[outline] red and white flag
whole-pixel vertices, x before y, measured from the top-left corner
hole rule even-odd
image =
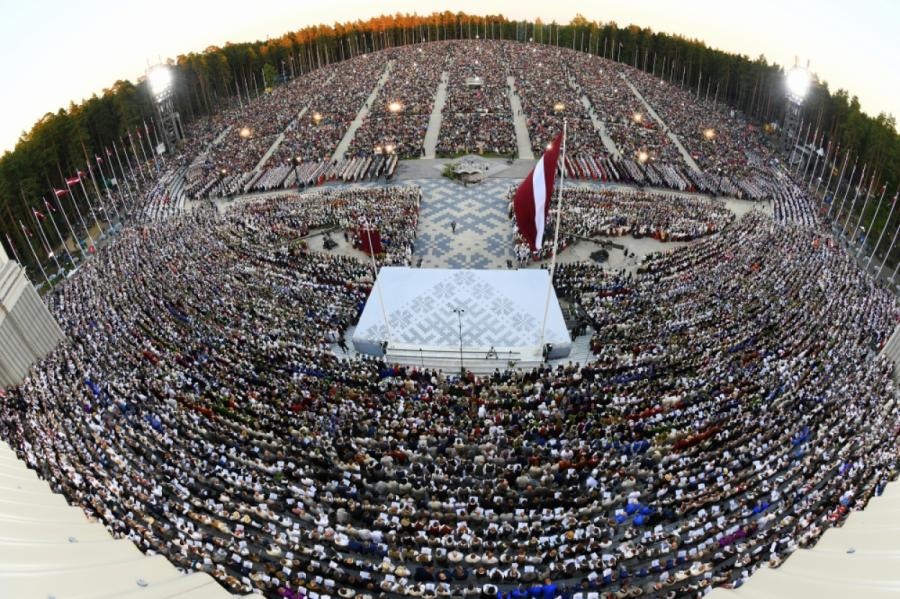
[[[538,250],[542,243],[546,220],[548,216],[554,187],[555,177],[562,140],[561,132],[543,154],[530,173],[522,182],[517,190],[513,200],[518,230],[528,243],[533,252]]]
[[[36,209],[32,208],[33,213],[35,217],[41,221],[42,221],[46,220],[46,216],[42,213]]]
[[[71,178],[67,178],[66,181],[66,185],[68,186],[72,186],[76,185],[80,182],[81,178],[80,177],[80,172],[79,175]]]
[[[57,198],[61,198],[68,194],[68,190],[59,189],[53,188],[54,194]]]
[[[51,212],[55,212],[55,209],[52,204],[51,204],[45,199],[43,200],[46,208]]]

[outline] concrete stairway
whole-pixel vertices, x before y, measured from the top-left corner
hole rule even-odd
[[[632,92],[644,106],[653,119],[657,121],[663,130],[678,149],[681,154],[684,161],[693,171],[700,172],[701,170],[694,159],[683,145],[678,137],[668,126],[632,83],[627,78],[623,76],[623,80]]]
[[[441,73],[441,80],[437,89],[433,108],[424,139],[424,150],[426,159],[434,159],[436,156],[436,147],[438,143],[439,134],[442,122],[442,111],[445,105],[447,98],[447,90],[449,75],[447,71]]]
[[[357,131],[367,116],[373,104],[390,76],[394,61],[389,61],[386,65],[381,77],[367,99],[365,103],[360,109],[356,117],[351,123],[335,150],[332,159],[335,163],[340,162],[344,157]]]
[[[534,159],[526,119],[522,109],[521,102],[515,87],[515,79],[511,76],[507,76],[508,93],[512,114],[515,134],[516,134],[518,158],[530,160]]]

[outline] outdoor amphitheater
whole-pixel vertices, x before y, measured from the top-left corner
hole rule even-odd
[[[155,66],[137,89],[148,95],[146,115],[108,140],[89,139],[83,158],[21,185],[24,209],[5,223],[0,274],[0,598],[139,598],[260,596],[293,599],[550,599],[900,596],[897,365],[900,349],[894,185],[886,167],[868,166],[803,107],[807,72],[800,64],[761,82],[742,104],[727,96],[728,83],[641,48],[623,51],[597,29],[565,30],[481,22],[451,29],[411,24],[409,33],[356,34],[295,48],[264,72],[245,74],[233,63],[228,92],[211,92],[180,62]]]

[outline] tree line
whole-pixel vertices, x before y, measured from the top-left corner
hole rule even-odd
[[[509,20],[502,15],[471,15],[446,11],[427,15],[394,14],[350,22],[309,26],[269,40],[212,46],[201,52],[181,55],[167,61],[174,71],[174,97],[177,108],[187,123],[266,93],[266,89],[315,69],[365,53],[408,44],[449,39],[506,39],[567,47],[626,63],[692,92],[699,98],[709,98],[740,110],[760,124],[782,123],[785,105],[784,68],[761,56],[754,58],[710,48],[702,41],[631,25],[622,28],[614,22],[589,21],[579,14],[567,24]],[[128,153],[128,134],[152,128],[154,109],[146,80],[118,82],[84,101],[45,115],[20,137],[13,150],[0,156],[0,239],[7,246],[7,237],[20,249],[27,243],[18,222],[33,222],[32,209],[41,206],[53,187],[61,186],[64,178],[84,168],[94,156],[101,156],[117,142]],[[815,81],[802,108],[807,136],[818,130],[821,147],[830,142],[852,155],[892,191],[900,180],[900,145],[894,117],[882,113],[874,117],[862,112],[858,98],[841,89],[832,92],[825,81]],[[876,221],[876,229],[886,226],[887,205]],[[62,208],[75,214],[71,197]],[[108,166],[110,176],[117,175],[115,162]],[[900,213],[892,219],[891,228],[900,224]],[[19,257],[29,264],[33,259],[19,251]]]

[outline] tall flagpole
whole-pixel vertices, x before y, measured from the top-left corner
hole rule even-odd
[[[820,148],[816,152],[816,156],[810,176],[809,180],[805,182],[807,191],[810,191],[812,187],[812,182],[818,169],[818,163],[821,157],[819,153]]]
[[[64,237],[62,235],[53,217],[55,210],[52,206],[46,199],[42,197],[45,206],[48,211],[48,216],[59,238],[72,266],[75,267],[75,262],[73,257],[69,251]]]
[[[882,240],[885,232],[889,225],[898,199],[898,192],[895,191],[888,217],[881,231],[877,242],[867,263],[866,268],[868,270],[876,254]],[[896,239],[896,232],[895,237]]]
[[[113,202],[113,211],[111,212],[103,200],[91,165],[89,160],[86,155],[86,166],[88,170],[91,181],[93,185],[98,202],[105,214],[107,223],[111,224],[114,213],[121,223],[121,217]]]
[[[48,287],[53,287],[46,272],[32,245],[30,240],[30,236],[27,230],[24,226],[21,221],[18,221],[25,237],[27,244],[29,247],[36,262],[39,267],[44,278],[48,285]]]
[[[80,223],[81,223],[90,242],[91,246],[95,244],[94,240],[77,204],[77,199],[74,193],[69,185],[68,180],[64,178],[64,182],[65,182],[68,193],[71,197],[73,205],[79,218]],[[76,241],[80,242],[76,237]]]
[[[881,208],[886,191],[887,185],[883,185],[881,194],[869,226],[861,243],[859,251],[857,255],[860,256],[865,248],[870,232],[874,226],[875,220]],[[884,225],[887,226],[887,221]]]
[[[12,241],[8,234],[5,233],[6,238],[15,259],[18,264],[24,268],[24,265],[18,256],[16,251],[15,246]]]
[[[817,195],[820,186],[823,178],[828,167],[828,159],[831,157],[832,143],[833,142],[829,141],[823,163],[823,167],[818,178],[813,194]]]
[[[861,186],[865,187],[864,180],[866,172],[867,164],[865,164],[862,171],[859,181],[857,183],[853,199],[848,209],[848,213],[844,220],[844,224],[841,230],[841,237],[846,236],[847,232],[847,226],[853,214],[854,209],[861,190]]]
[[[129,171],[136,186],[138,183],[138,177],[134,174],[135,170],[131,160],[131,156],[127,152],[127,146],[123,138],[123,147],[122,151],[126,159],[125,163],[126,162],[129,166]],[[142,182],[146,181],[145,180],[143,173],[140,169],[140,165],[139,165],[138,173],[140,176]],[[129,140],[131,144],[133,152],[134,152],[133,140]],[[136,152],[134,155],[135,162],[138,162]]]
[[[36,224],[38,230],[45,250],[50,258],[51,257],[56,265],[58,273],[65,273],[64,269],[61,266],[56,256],[55,252],[53,252],[49,244],[48,239],[44,231],[37,213],[33,207],[31,210],[33,219]]]
[[[82,143],[82,147],[88,170],[98,201],[102,209],[105,213],[106,219],[108,223],[111,223],[112,215],[102,198],[101,194],[94,175],[93,170],[84,145]],[[114,212],[121,222],[121,218],[115,205],[110,199],[110,203],[112,203]]]
[[[386,310],[383,300],[383,297],[378,279],[378,271],[374,248],[372,244],[371,231],[371,224],[366,216],[365,222],[369,248],[370,257],[372,262],[373,274],[373,286],[378,298],[379,303],[382,313],[386,329],[387,338],[386,343],[390,345],[391,332]]]
[[[818,127],[813,136],[812,144],[813,146],[810,152],[808,153],[806,161],[804,166],[803,173],[800,177],[801,183],[805,181],[806,177],[809,167],[809,165],[812,160],[812,155],[817,152],[819,140]]]
[[[562,169],[560,167],[561,177],[557,195],[557,205],[553,249],[546,295],[543,319],[540,337],[540,348],[543,355],[547,319],[555,270],[558,248],[558,241],[560,225],[562,218],[562,193],[564,185],[565,175],[566,144],[567,132],[567,119],[563,118],[563,125],[562,152]],[[551,176],[555,176],[556,169],[558,165],[553,165],[553,172]]]
[[[829,207],[828,216],[830,219],[832,210],[835,205],[837,201],[836,195],[838,195],[841,182],[845,173],[846,167],[848,163],[849,157],[849,151],[845,151],[845,157],[842,168],[841,167],[839,178],[836,184]],[[827,195],[828,191],[827,186],[825,194]],[[854,167],[855,169],[855,162]]]
[[[150,156],[154,159],[153,163],[153,167],[156,172],[159,168],[155,149],[153,148],[152,141],[145,119],[142,119],[146,139],[146,143],[150,151]],[[145,152],[143,143],[141,143],[141,148],[146,160],[147,153]],[[140,129],[138,126],[138,132],[139,142],[141,142],[143,138],[140,133]]]
[[[87,192],[83,182],[83,173],[79,171],[76,171],[76,175],[79,184],[85,196],[89,209],[95,221],[95,224],[98,228],[98,235],[102,235],[103,231],[102,227],[99,223],[96,213],[90,201],[88,192]]]
[[[146,178],[144,173],[143,166],[138,156],[135,146],[132,133],[128,130],[128,139],[131,146],[135,161],[138,165],[139,169],[139,173],[141,177],[142,181],[146,182]],[[128,156],[126,151],[126,157]]]
[[[136,194],[132,191],[131,186],[128,181],[128,174],[124,171],[124,167],[115,141],[112,141],[116,158],[119,165],[123,183],[128,196],[130,196],[131,202],[130,209],[126,204],[126,214],[134,215],[134,210],[137,203]],[[132,177],[133,175],[133,169],[132,171]]]
[[[120,223],[124,224],[123,218],[118,209],[117,204],[110,191],[106,177],[102,167],[102,159],[95,154],[95,160],[98,166],[98,167],[107,197],[110,203],[113,207],[119,219]]]
[[[800,165],[803,164],[803,156],[798,156],[797,164],[794,170],[794,175],[796,178],[799,174],[800,169]],[[804,137],[804,148],[809,144],[809,135],[811,127],[811,122],[807,124],[807,129],[806,133]],[[797,142],[799,143],[799,131],[798,136]]]
[[[46,218],[33,207],[28,204],[30,204],[25,197],[24,191],[20,183],[20,194],[24,203],[29,206],[33,219],[37,226],[44,247],[49,256],[52,257],[57,267],[57,272],[64,272],[55,254],[52,250],[42,226],[39,217],[40,213],[42,218]]]
[[[842,213],[846,200],[852,187],[852,183],[855,173],[858,160],[858,156],[855,161],[849,177],[845,192],[842,198],[838,213],[835,214],[835,218],[834,222],[839,224],[840,217]],[[839,190],[839,184],[838,187]]]
[[[884,257],[878,271],[876,275],[876,279],[879,278],[885,266],[886,262],[891,250],[896,242],[898,233],[900,233],[900,226],[899,224],[895,231],[893,237],[889,246],[885,253]],[[894,204],[896,204],[896,195],[895,193]],[[886,228],[889,223],[885,223],[885,228]],[[892,207],[892,213],[893,211],[893,205]]]
[[[68,226],[74,242],[81,253],[83,259],[86,258],[85,252],[80,243],[79,237],[75,232],[70,220],[69,220],[59,195],[57,195],[56,190],[51,186],[51,192],[54,198],[55,197],[66,222]]]
[[[823,201],[828,192],[838,158],[840,148],[840,144],[837,144],[834,155],[831,162],[831,167],[828,172],[829,174],[823,194]],[[815,192],[817,195],[819,188],[821,181],[821,177],[819,183],[817,186]]]
[[[872,190],[875,183],[875,173],[874,169],[870,180],[870,184],[865,196],[864,204],[861,210],[856,224],[851,234],[851,242],[857,236],[859,227],[862,221],[863,217],[872,195]]]

